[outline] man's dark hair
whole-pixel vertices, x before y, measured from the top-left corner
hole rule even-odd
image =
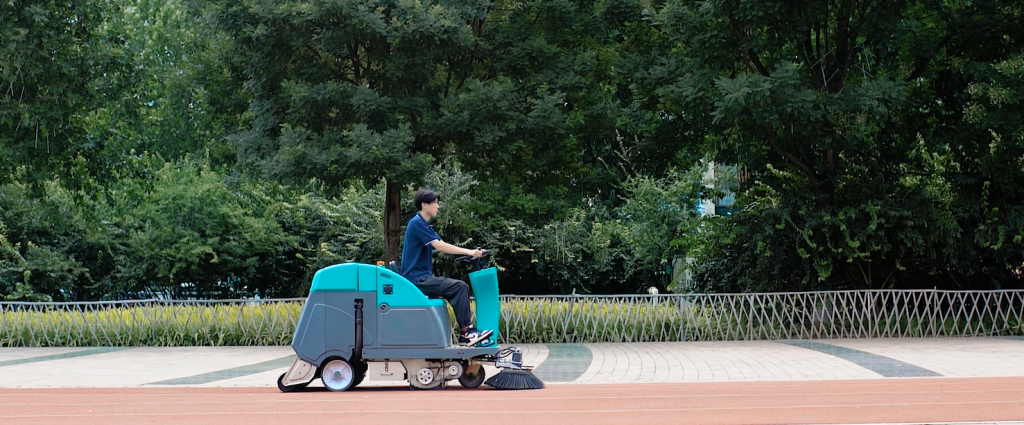
[[[416,194],[413,201],[417,211],[422,211],[422,203],[430,204],[440,200],[440,195],[435,192],[431,190],[425,189],[419,189]]]

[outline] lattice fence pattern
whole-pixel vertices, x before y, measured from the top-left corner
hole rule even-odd
[[[595,296],[502,296],[501,343],[708,341],[733,340],[1024,335],[1024,291],[940,291],[866,290],[854,291],[786,293]],[[304,298],[268,300],[184,301],[151,300],[83,303],[42,303],[0,302],[0,346],[150,346],[289,345],[305,302]]]
[[[1024,291],[863,290],[826,292],[674,295],[503,297],[503,343],[543,342],[623,342],[752,340],[960,336],[1024,335]]]

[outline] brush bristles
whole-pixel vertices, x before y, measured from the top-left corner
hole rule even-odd
[[[485,383],[488,385],[497,389],[510,390],[533,389],[540,389],[544,388],[543,382],[528,370],[503,369],[496,375],[488,379]]]

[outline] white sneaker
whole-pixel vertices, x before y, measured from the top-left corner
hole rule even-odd
[[[471,346],[477,345],[485,341],[489,341],[489,337],[493,334],[493,330],[485,330],[481,331],[471,327],[468,331],[462,333],[459,339],[460,344]]]

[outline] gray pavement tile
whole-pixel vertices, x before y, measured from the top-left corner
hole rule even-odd
[[[90,348],[66,353],[32,357],[4,361],[0,361],[0,367],[10,366],[23,364],[56,360],[92,355],[125,350],[129,347],[101,347],[99,348]]]
[[[793,341],[779,341],[780,343],[813,350],[839,357],[880,374],[885,377],[940,377],[943,376],[933,371],[887,357],[839,346],[812,341],[800,340]]]
[[[245,376],[290,366],[295,360],[294,354],[281,358],[255,364],[196,375],[151,383],[146,385],[195,385]]]
[[[581,376],[589,367],[593,359],[593,355],[589,348],[581,344],[547,344],[548,352],[547,358],[534,369],[534,374],[544,382],[572,382]]]

